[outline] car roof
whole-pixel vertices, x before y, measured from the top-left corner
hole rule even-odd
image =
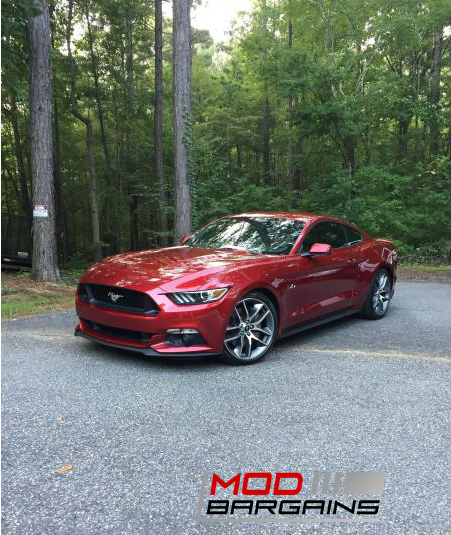
[[[235,214],[224,216],[228,218],[239,217],[272,217],[289,219],[302,220],[308,222],[316,220],[326,219],[354,226],[349,222],[342,219],[337,218],[326,215],[317,214],[310,212],[247,212],[245,213]]]

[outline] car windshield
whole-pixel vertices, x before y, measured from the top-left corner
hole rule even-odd
[[[289,253],[305,224],[303,221],[293,219],[262,217],[233,217],[216,221],[195,233],[186,241],[184,245],[195,247],[222,248],[231,248],[243,250],[256,254],[268,254],[281,255]]]

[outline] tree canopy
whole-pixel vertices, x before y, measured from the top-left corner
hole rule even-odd
[[[312,211],[346,218],[374,235],[393,239],[402,254],[449,255],[450,191],[450,32],[448,0],[255,0],[252,11],[241,15],[228,43],[214,43],[206,29],[193,27],[191,39],[191,116],[189,120],[189,175],[192,225],[195,229],[218,216],[245,211],[285,210]],[[155,5],[151,0],[72,0],[72,23],[68,24],[69,2],[57,0],[50,4],[52,35],[54,172],[60,261],[76,256],[92,258],[100,248],[102,256],[124,250],[155,247],[174,239],[175,208],[173,108],[172,20],[163,19],[162,130],[164,197],[155,170]],[[2,0],[2,135],[2,210],[31,217],[29,61],[28,21],[36,9],[32,0]],[[93,164],[97,181],[99,237],[95,238],[90,204]],[[89,156],[85,124],[73,113],[75,104],[77,111],[92,124],[92,163]]]

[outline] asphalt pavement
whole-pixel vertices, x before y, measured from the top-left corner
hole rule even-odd
[[[228,533],[263,534],[327,533],[352,534],[447,535],[450,531],[450,353],[450,285],[443,283],[405,283],[399,283],[387,316],[378,322],[351,317],[281,341],[262,363],[245,367],[230,367],[215,359],[182,361],[146,358],[124,351],[109,349],[72,335],[76,320],[72,311],[2,322],[2,525],[4,534],[217,534]],[[198,523],[195,519],[203,472],[216,472],[228,478],[240,472],[300,472],[309,476],[315,471],[378,471],[387,473],[377,523]],[[68,471],[61,474],[58,469],[70,464]]]

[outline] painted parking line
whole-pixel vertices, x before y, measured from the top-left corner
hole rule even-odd
[[[405,359],[426,360],[434,360],[450,362],[451,356],[447,355],[432,355],[417,353],[408,353],[382,350],[372,351],[368,351],[349,349],[324,349],[307,346],[302,348],[302,351],[331,355],[337,355],[344,356],[342,355],[369,357],[388,357]]]

